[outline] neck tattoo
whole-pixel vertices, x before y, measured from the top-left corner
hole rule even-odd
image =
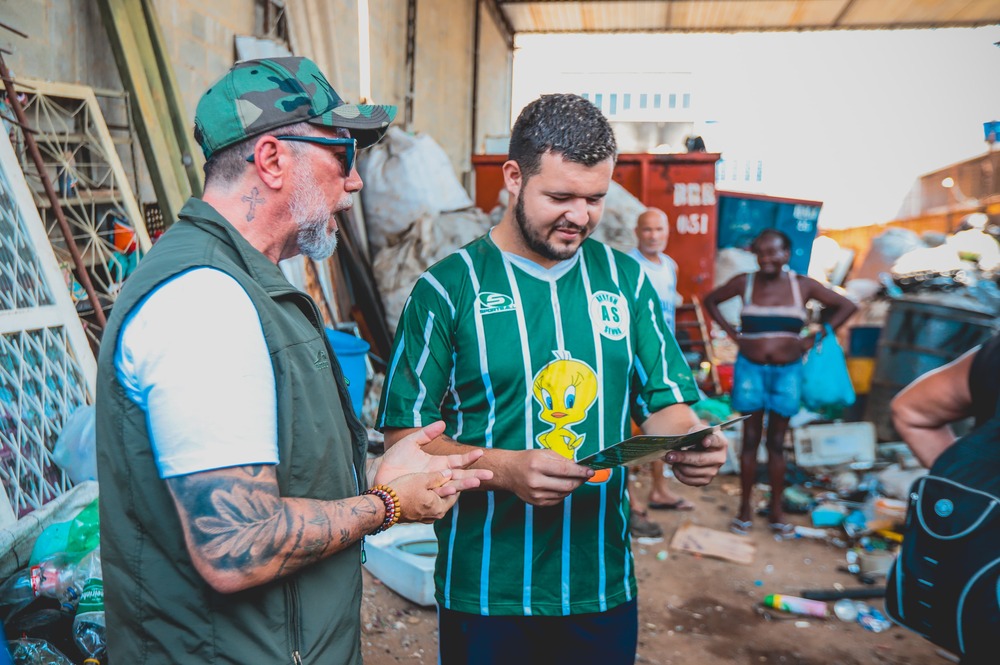
[[[255,209],[256,205],[264,203],[264,199],[259,196],[259,190],[257,187],[253,187],[250,194],[242,197],[241,201],[249,203],[249,209],[246,215],[246,222],[252,222],[255,217]]]

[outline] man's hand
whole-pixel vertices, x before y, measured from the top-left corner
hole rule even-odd
[[[396,492],[399,497],[402,509],[400,522],[417,522],[430,523],[443,517],[455,503],[461,490],[478,488],[480,482],[479,478],[470,475],[456,479],[455,474],[461,472],[471,475],[471,471],[445,469],[441,471],[408,474],[395,478],[390,485]]]
[[[424,451],[423,447],[444,432],[445,424],[440,420],[404,437],[389,448],[381,458],[371,481],[373,485],[388,484],[396,488],[396,479],[402,476],[413,474],[434,474],[438,472],[450,471],[442,484],[434,485],[434,490],[439,497],[447,497],[459,491],[478,487],[480,481],[489,480],[493,477],[492,471],[485,469],[467,469],[484,454],[483,450],[475,449],[461,454],[433,455]],[[435,481],[440,476],[434,476]]]
[[[664,460],[672,465],[672,469],[676,478],[683,483],[692,486],[702,486],[708,484],[717,474],[720,467],[725,463],[726,459],[728,444],[726,439],[718,428],[714,428],[712,433],[703,440],[700,447],[696,450],[671,451],[665,455]],[[689,433],[706,429],[701,424],[690,428]]]
[[[532,449],[521,451],[505,451],[497,472],[498,480],[502,486],[527,503],[538,506],[550,506],[555,505],[594,475],[593,470],[578,464],[550,450]]]

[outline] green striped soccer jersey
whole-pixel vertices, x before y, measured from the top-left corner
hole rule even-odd
[[[416,283],[400,319],[381,402],[379,427],[411,428],[444,419],[447,435],[466,445],[515,450],[548,448],[572,459],[581,459],[630,435],[629,410],[638,423],[662,407],[698,399],[695,384],[671,333],[664,325],[658,297],[634,260],[594,240],[586,240],[568,268],[556,278],[502,253],[487,234],[431,267]],[[625,469],[618,468],[578,488],[555,507],[534,507],[507,491],[464,492],[452,511],[435,525],[439,546],[435,576],[437,601],[447,609],[484,615],[562,615],[601,612],[634,598],[636,589],[628,531]]]

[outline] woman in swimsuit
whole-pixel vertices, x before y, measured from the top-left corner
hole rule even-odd
[[[813,299],[825,306],[824,319],[836,330],[856,311],[856,306],[849,300],[810,278],[787,269],[791,247],[789,237],[777,229],[766,229],[757,236],[751,246],[759,265],[759,272],[739,274],[704,298],[704,306],[710,316],[737,344],[739,352],[734,370],[733,409],[750,416],[743,424],[743,444],[741,454],[741,497],[738,513],[731,525],[731,531],[744,534],[752,527],[751,496],[757,470],[757,451],[760,444],[766,413],[767,427],[768,473],[771,486],[770,526],[774,531],[787,532],[793,528],[785,522],[782,507],[785,467],[783,446],[789,420],[800,408],[802,356],[812,347],[813,335],[804,331],[808,322],[806,303]],[[739,330],[727,322],[720,313],[718,304],[741,295],[743,303]]]

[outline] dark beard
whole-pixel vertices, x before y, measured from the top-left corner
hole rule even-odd
[[[572,258],[579,248],[560,248],[551,244],[535,230],[529,227],[524,209],[523,199],[519,194],[514,209],[514,217],[523,239],[530,250],[547,260],[562,261]],[[586,238],[586,230],[581,237]]]

